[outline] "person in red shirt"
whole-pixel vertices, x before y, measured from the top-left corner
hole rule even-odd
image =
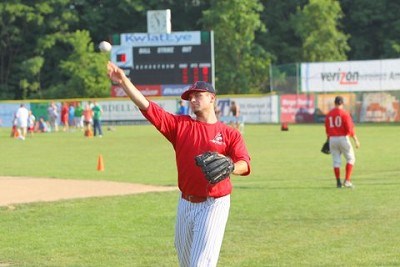
[[[333,161],[333,168],[338,188],[342,187],[340,176],[341,156],[343,154],[347,162],[345,170],[345,178],[343,182],[344,187],[352,188],[351,176],[354,164],[355,164],[355,154],[349,137],[351,137],[354,141],[356,149],[360,147],[360,143],[355,133],[353,121],[349,113],[343,109],[344,99],[340,96],[336,96],[334,102],[335,106],[327,115],[325,119],[325,128],[327,136],[329,139],[330,149]]]
[[[62,106],[61,113],[61,122],[63,125],[63,131],[67,131],[69,128],[69,107],[67,103],[65,101]]]
[[[180,97],[189,102],[191,109],[195,115],[195,119],[188,115],[178,115],[167,112],[155,103],[147,100],[125,75],[123,70],[112,63],[108,62],[108,75],[111,80],[121,85],[126,93],[140,110],[147,120],[152,123],[155,127],[172,145],[175,151],[178,176],[178,185],[180,192],[175,231],[175,245],[180,266],[216,266],[218,260],[230,207],[230,197],[232,186],[230,178],[225,179],[213,185],[207,181],[200,167],[195,164],[195,156],[208,151],[213,151],[231,158],[234,163],[233,175],[250,175],[250,157],[241,134],[236,130],[218,121],[215,113],[214,106],[216,99],[216,93],[212,85],[203,81],[199,81],[190,86]]]

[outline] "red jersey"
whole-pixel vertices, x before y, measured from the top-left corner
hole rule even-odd
[[[175,115],[167,112],[160,107],[155,102],[151,102],[148,110],[141,112],[166,138],[173,146],[175,151],[178,175],[178,187],[184,194],[202,197],[220,197],[230,194],[232,190],[232,185],[230,179],[226,179],[216,184],[209,184],[201,170],[195,163],[195,157],[198,155],[208,151],[213,151],[228,156],[235,162],[241,160],[246,161],[249,167],[249,172],[242,175],[248,175],[250,172],[250,158],[243,139],[239,131],[220,122],[213,124],[204,123],[193,119],[189,115],[183,116]]]
[[[68,122],[69,113],[68,115],[69,109],[67,105],[65,105],[62,107],[61,114],[61,122],[65,124],[67,122]]]
[[[346,111],[342,109],[338,108],[333,108],[327,115],[325,119],[325,127],[327,136],[331,137],[332,136],[354,136],[354,127],[352,119],[349,113]]]

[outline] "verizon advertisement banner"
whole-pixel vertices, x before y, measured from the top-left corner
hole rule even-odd
[[[305,63],[301,63],[301,92],[348,92],[377,91],[400,90],[400,59],[390,59],[388,60],[351,61],[337,62]]]

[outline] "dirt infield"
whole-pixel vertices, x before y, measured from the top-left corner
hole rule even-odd
[[[83,198],[105,196],[110,196],[125,195],[152,192],[160,192],[177,190],[177,187],[167,187],[117,182],[103,181],[70,180],[60,179],[22,177],[21,177],[0,177],[0,206],[6,206],[14,204],[37,202],[48,202],[61,200]]]

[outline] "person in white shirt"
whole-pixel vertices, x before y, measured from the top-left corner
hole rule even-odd
[[[25,139],[27,132],[28,121],[29,113],[28,109],[26,108],[24,104],[21,104],[16,113],[17,125],[17,129],[19,138],[23,140]]]

